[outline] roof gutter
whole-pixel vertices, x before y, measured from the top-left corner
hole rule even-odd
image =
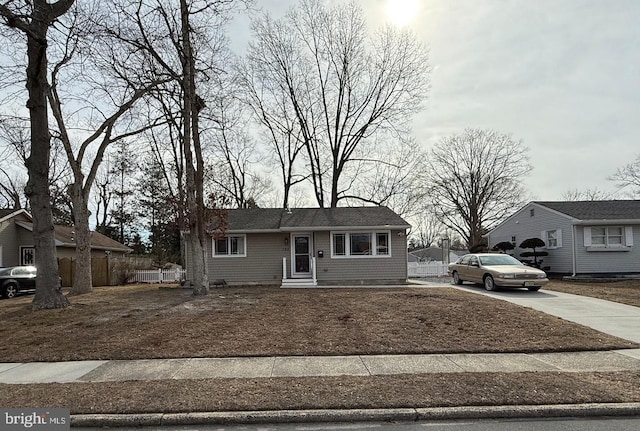
[[[579,220],[574,223],[574,225],[588,226],[599,225],[620,225],[622,224],[627,225],[636,224],[640,224],[640,219],[598,219],[594,220]]]

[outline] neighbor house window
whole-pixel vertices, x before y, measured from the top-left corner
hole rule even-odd
[[[623,245],[623,231],[622,227],[591,227],[591,234],[592,246],[613,247],[618,247]]]
[[[562,237],[560,229],[555,229],[551,230],[543,231],[542,238],[546,245],[546,249],[553,249],[557,248],[562,247]]]
[[[376,256],[390,256],[390,231],[382,232],[340,232],[332,233],[332,257],[338,257]]]
[[[628,250],[633,244],[633,230],[631,226],[624,227],[622,226],[593,226],[584,228],[584,245],[593,250],[603,249],[620,250]]]
[[[246,256],[246,248],[245,244],[246,240],[246,235],[229,235],[222,238],[214,239],[214,251],[213,255],[217,257],[230,256],[242,257]]]

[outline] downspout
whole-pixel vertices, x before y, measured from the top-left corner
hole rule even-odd
[[[573,232],[572,233],[573,237],[572,244],[572,266],[573,272],[572,277],[576,277],[577,267],[577,248],[576,243],[577,239],[576,232],[576,226],[573,222],[572,227]]]

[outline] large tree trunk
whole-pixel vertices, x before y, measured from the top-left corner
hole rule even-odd
[[[89,293],[93,290],[92,284],[91,251],[89,222],[89,213],[85,197],[81,185],[76,182],[69,189],[73,204],[74,224],[74,237],[76,245],[75,254],[75,272],[73,282],[73,286],[69,295],[75,295]]]
[[[200,296],[208,294],[209,290],[207,273],[206,268],[204,240],[204,226],[203,177],[201,161],[202,156],[199,142],[197,117],[199,108],[195,86],[195,68],[190,36],[189,11],[187,0],[180,0],[181,12],[183,59],[182,57],[184,99],[183,104],[184,134],[183,133],[186,173],[186,189],[188,212],[189,234],[189,245],[191,250],[192,268],[193,295]],[[193,153],[195,153],[197,166],[194,166]]]
[[[25,192],[30,201],[33,218],[33,233],[37,266],[38,270],[36,280],[37,289],[32,303],[33,309],[64,308],[70,303],[62,293],[60,282],[54,235],[54,230],[49,185],[50,139],[47,102],[47,70],[46,37],[48,23],[34,12],[34,16],[31,26],[32,32],[28,35],[27,48],[28,57],[27,78],[27,86],[29,97],[27,105],[30,114],[31,136],[31,152],[26,162],[29,178]]]

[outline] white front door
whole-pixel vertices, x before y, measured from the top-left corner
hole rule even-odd
[[[313,247],[312,246],[312,236],[309,234],[292,234],[292,257],[291,255],[292,263],[292,278],[311,278],[311,259]]]

